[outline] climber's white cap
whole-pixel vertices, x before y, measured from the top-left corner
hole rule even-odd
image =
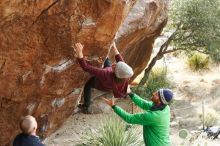
[[[124,62],[120,61],[116,63],[115,72],[117,78],[128,78],[132,77],[134,73],[133,74],[133,69],[128,65]]]

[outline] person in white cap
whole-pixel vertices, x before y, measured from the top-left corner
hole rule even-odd
[[[89,112],[89,108],[91,101],[91,89],[94,88],[103,91],[109,92],[109,91],[113,92],[114,97],[117,98],[121,98],[127,96],[127,90],[129,78],[133,76],[133,70],[129,65],[125,63],[116,46],[114,41],[112,48],[115,55],[116,64],[111,65],[111,64],[108,58],[107,57],[104,63],[104,68],[99,68],[88,64],[84,58],[82,51],[83,51],[83,45],[80,43],[76,43],[74,48],[77,56],[78,61],[83,70],[91,74],[92,76],[86,83],[84,87],[84,104],[83,104],[79,106],[81,109],[83,113],[91,113]]]
[[[103,99],[108,105],[112,107],[115,113],[125,121],[128,123],[132,124],[136,124],[143,125],[143,133],[144,141],[146,146],[170,146],[171,144],[169,136],[170,122],[170,108],[168,104],[170,103],[173,98],[173,92],[169,89],[160,89],[152,94],[151,101],[147,101],[135,94],[130,91],[130,88],[128,88],[128,92],[131,99],[136,105],[144,110],[143,112],[139,113],[132,114],[128,113],[114,103],[114,99],[110,100],[103,98]]]
[[[13,142],[13,146],[45,146],[40,140],[38,136],[36,134],[37,127],[37,123],[36,119],[32,116],[28,115],[23,118],[22,119],[20,122],[20,128],[22,132],[23,133],[18,134],[15,138]]]

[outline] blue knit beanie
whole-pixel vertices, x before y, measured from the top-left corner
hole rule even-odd
[[[169,89],[159,89],[157,92],[159,96],[162,103],[166,105],[166,104],[170,104],[169,103],[173,98],[173,92]]]

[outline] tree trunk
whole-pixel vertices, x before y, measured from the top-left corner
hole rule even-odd
[[[144,72],[145,72],[144,75],[144,76],[141,80],[138,86],[144,86],[146,83],[148,79],[150,73],[155,64],[156,64],[157,60],[161,59],[163,56],[163,54],[158,53],[151,61],[147,68],[146,68]]]

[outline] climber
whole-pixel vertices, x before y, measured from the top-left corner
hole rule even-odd
[[[143,131],[144,141],[146,146],[169,146],[171,145],[169,136],[170,120],[170,108],[168,105],[171,101],[173,98],[173,93],[171,90],[167,89],[160,89],[152,94],[151,101],[147,101],[143,99],[137,95],[131,92],[130,88],[128,88],[128,93],[131,99],[134,103],[145,111],[141,113],[132,114],[128,113],[114,103],[114,99],[109,100],[111,99],[102,98],[108,105],[112,107],[115,113],[125,121],[128,123],[132,124],[136,124],[143,125]]]
[[[46,145],[42,144],[38,136],[36,135],[37,125],[36,119],[32,116],[28,115],[29,116],[25,116],[20,122],[20,128],[22,132],[18,135],[16,137],[13,142],[13,146],[44,146]]]
[[[116,64],[111,65],[111,63],[108,57],[105,60],[104,64],[104,68],[98,68],[87,63],[83,57],[83,45],[80,43],[76,43],[74,48],[77,56],[78,61],[83,70],[91,74],[92,76],[86,83],[84,87],[84,104],[79,105],[79,108],[81,108],[82,112],[86,114],[89,114],[89,108],[91,101],[91,88],[94,88],[103,91],[109,92],[109,91],[113,92],[113,94],[115,98],[119,98],[126,97],[127,95],[127,90],[129,78],[133,76],[133,71],[131,67],[125,63],[122,57],[116,47],[115,42],[114,42],[112,46],[113,50],[115,56]]]

